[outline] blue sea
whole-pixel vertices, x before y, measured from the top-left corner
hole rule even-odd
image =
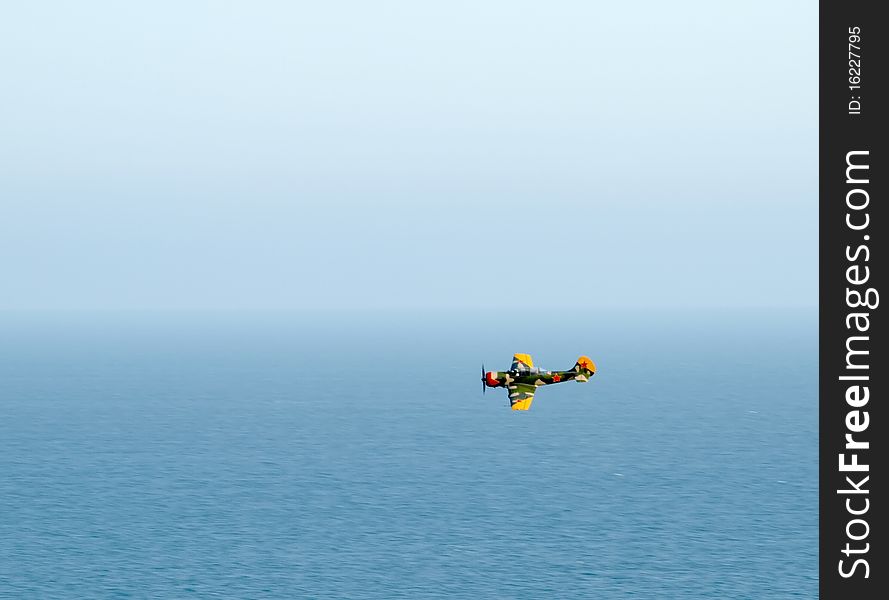
[[[817,314],[813,311],[578,310],[533,312],[116,312],[0,313],[0,598],[517,598],[785,599],[817,597]],[[502,389],[482,393],[479,369],[508,369],[513,352],[529,352],[540,367],[567,370],[582,353],[596,361],[598,372],[587,385],[571,382],[541,389],[529,412],[512,412]]]

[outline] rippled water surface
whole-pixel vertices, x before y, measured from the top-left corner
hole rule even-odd
[[[817,594],[817,347],[815,314],[760,312],[655,313],[554,311],[535,315],[486,313],[242,314],[234,313],[0,314],[0,598],[211,597],[254,598],[814,598]],[[544,368],[570,368],[581,353],[591,356],[600,370],[589,384],[566,383],[541,390],[528,413],[512,413],[502,390],[481,391],[479,365],[505,370],[513,352],[529,352]]]

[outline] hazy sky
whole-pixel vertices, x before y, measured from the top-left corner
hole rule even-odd
[[[0,8],[0,303],[0,308],[176,308],[437,307],[814,306],[817,302],[817,2],[645,2],[404,0],[299,2],[22,2]]]

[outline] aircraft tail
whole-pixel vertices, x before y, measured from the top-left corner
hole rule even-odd
[[[586,356],[581,356],[577,361],[573,369],[580,374],[575,380],[578,381],[583,382],[587,381],[587,378],[595,374],[596,370],[596,366],[590,358]]]

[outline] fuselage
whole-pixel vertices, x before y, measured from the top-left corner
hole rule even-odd
[[[533,385],[537,387],[574,380],[583,382],[587,381],[587,376],[583,373],[574,370],[562,371],[547,371],[534,369],[530,371],[521,371],[487,372],[485,378],[485,385],[489,387],[507,387],[512,384],[520,384]]]

